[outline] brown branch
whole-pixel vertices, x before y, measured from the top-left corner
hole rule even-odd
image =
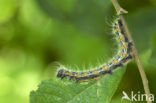
[[[129,30],[126,22],[122,14],[128,13],[128,11],[124,10],[119,4],[117,0],[112,0],[112,3],[116,10],[117,14],[118,16],[119,14],[119,17],[123,23],[124,28],[127,36],[130,41],[131,39],[131,41],[133,44],[133,55],[137,63],[138,67],[142,80],[145,92],[146,93],[148,98],[147,101],[148,103],[152,103],[150,100],[149,102],[150,92],[148,84],[148,79],[147,78],[144,70],[139,57],[138,54],[137,50],[134,43],[133,39]]]

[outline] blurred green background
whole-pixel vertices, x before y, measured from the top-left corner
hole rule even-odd
[[[36,89],[41,80],[55,77],[58,63],[70,68],[77,70],[88,69],[109,60],[117,51],[117,45],[113,35],[111,33],[112,27],[111,27],[113,20],[117,17],[114,9],[110,1],[111,0],[0,0],[0,103],[29,103],[29,94],[31,90]],[[129,12],[125,17],[133,37],[141,59],[149,80],[149,85],[152,93],[156,94],[156,84],[155,80],[156,76],[156,27],[156,0],[120,0],[120,4]],[[143,88],[140,76],[134,59],[127,67],[127,70],[112,100],[112,103],[121,103],[122,91],[126,91],[128,94],[131,91],[143,93]]]

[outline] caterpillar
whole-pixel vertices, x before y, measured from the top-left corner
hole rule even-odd
[[[132,44],[133,46],[132,42],[129,41],[125,34],[125,29],[124,31],[122,20],[121,22],[120,18],[118,18],[114,21],[113,26],[113,33],[115,34],[120,45],[119,47],[119,51],[115,57],[113,57],[109,63],[100,67],[100,68],[94,70],[83,72],[72,72],[67,70],[63,68],[60,69],[57,74],[57,77],[62,79],[64,78],[68,78],[70,80],[76,81],[76,83],[86,82],[99,79],[103,77],[107,74],[112,74],[113,70],[117,69],[116,68],[124,66],[127,63],[125,62],[129,62],[132,58]]]

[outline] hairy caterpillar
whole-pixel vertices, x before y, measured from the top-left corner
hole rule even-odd
[[[83,72],[71,72],[67,70],[63,69],[60,69],[57,74],[57,77],[62,79],[65,78],[70,78],[68,79],[73,80],[77,82],[77,83],[86,82],[93,80],[95,80],[99,79],[103,77],[107,74],[112,74],[112,71],[117,68],[120,67],[122,67],[127,62],[131,59],[132,59],[132,54],[131,56],[132,50],[132,44],[128,39],[125,34],[125,33],[122,22],[121,21],[118,17],[113,24],[113,32],[117,37],[118,42],[119,40],[120,46],[119,51],[116,56],[112,58],[110,62],[108,64],[104,65],[98,69],[92,70],[93,71]]]

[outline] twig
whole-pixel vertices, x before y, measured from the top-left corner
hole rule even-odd
[[[150,94],[150,92],[148,84],[148,80],[145,73],[139,57],[138,54],[137,50],[134,43],[133,39],[129,30],[126,22],[122,14],[128,13],[128,11],[124,10],[119,4],[117,0],[112,0],[112,3],[116,10],[118,15],[119,15],[119,17],[123,23],[124,28],[127,36],[130,41],[131,39],[131,41],[133,44],[133,55],[136,60],[138,67],[142,80],[145,92],[146,93],[148,98],[147,99],[147,103],[153,103],[149,100]]]

